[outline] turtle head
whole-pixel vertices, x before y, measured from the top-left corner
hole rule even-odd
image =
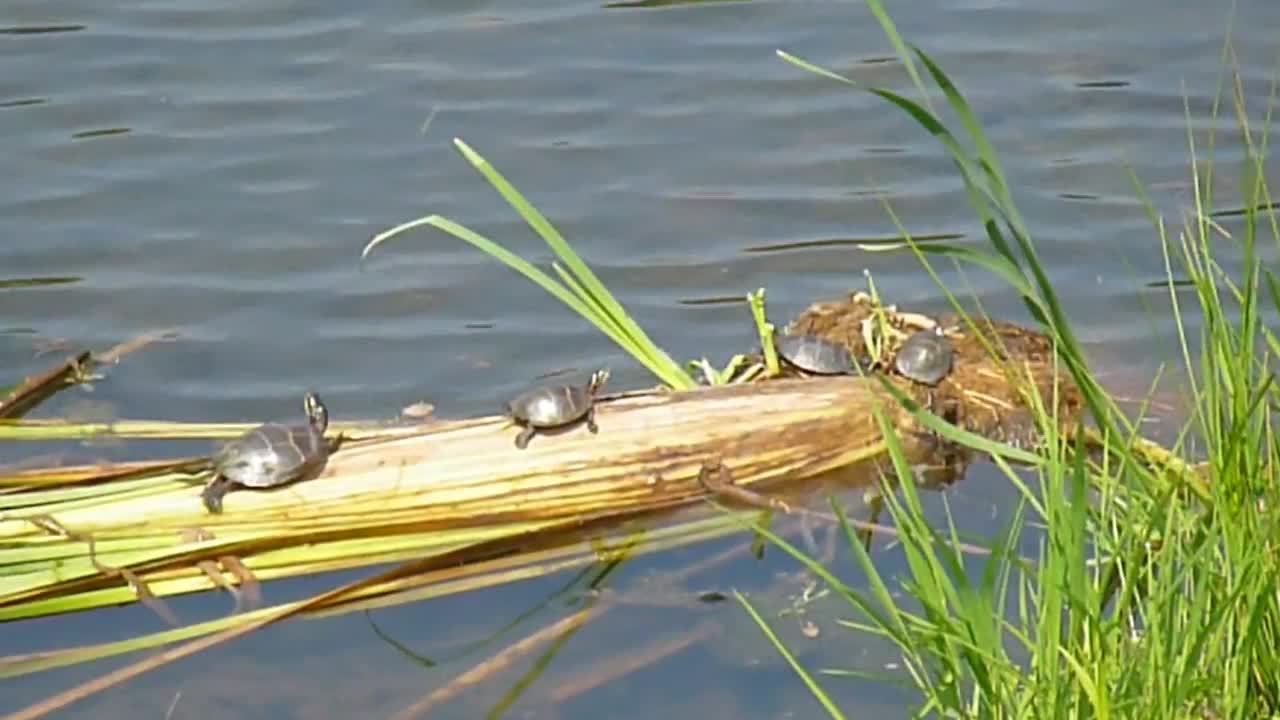
[[[304,397],[304,412],[310,424],[320,432],[322,433],[326,430],[328,423],[328,414],[327,409],[319,395],[313,391],[308,391]]]
[[[601,390],[610,378],[610,371],[607,368],[598,370],[592,374],[587,388],[589,394],[594,396]]]

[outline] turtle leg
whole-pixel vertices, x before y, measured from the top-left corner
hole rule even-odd
[[[203,503],[209,512],[213,514],[220,514],[222,511],[222,498],[231,488],[233,483],[223,475],[217,475],[205,487],[201,495]]]
[[[520,449],[525,449],[531,439],[537,432],[537,428],[531,425],[527,425],[515,438],[515,446]]]
[[[716,494],[749,505],[769,509],[775,509],[785,513],[791,513],[791,507],[782,500],[737,486],[728,467],[718,460],[705,462],[699,471],[698,480],[703,487]]]
[[[595,420],[595,407],[593,406],[588,411],[585,419],[588,430],[593,434],[598,433],[598,426]]]

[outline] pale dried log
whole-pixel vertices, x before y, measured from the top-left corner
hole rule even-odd
[[[277,537],[315,533],[340,524],[349,533],[361,526],[385,528],[410,523],[417,529],[497,526],[503,523],[571,518],[583,514],[677,505],[706,495],[697,478],[702,463],[717,458],[730,468],[736,483],[743,486],[809,478],[878,455],[883,449],[872,409],[876,401],[902,427],[912,419],[874,380],[852,377],[781,380],[762,384],[714,387],[679,393],[659,391],[601,399],[597,406],[598,435],[579,425],[553,435],[539,433],[524,451],[512,444],[517,429],[501,416],[429,423],[408,437],[346,442],[317,477],[273,491],[240,490],[227,495],[223,515],[208,515],[202,507],[197,485],[58,513],[58,520],[66,526],[90,529],[100,537],[149,535],[198,526],[225,538],[242,532]],[[11,518],[0,523],[0,537],[27,533]]]

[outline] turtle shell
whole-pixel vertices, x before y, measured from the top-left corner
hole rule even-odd
[[[781,357],[790,364],[806,372],[818,374],[845,374],[854,372],[854,360],[848,349],[841,345],[812,334],[782,334],[775,339],[775,347]]]
[[[950,371],[953,363],[954,353],[950,342],[939,329],[918,331],[907,338],[896,354],[894,361],[894,366],[898,373],[914,381],[927,385],[937,385]]]
[[[589,386],[558,386],[539,388],[525,392],[509,403],[507,412],[518,421],[536,427],[554,427],[567,424],[580,419],[591,409],[594,403],[594,395]]]
[[[329,448],[321,429],[311,424],[295,424],[267,423],[251,430],[221,448],[213,458],[217,472],[231,482],[247,487],[264,488],[284,484],[298,478],[309,468],[327,456]]]

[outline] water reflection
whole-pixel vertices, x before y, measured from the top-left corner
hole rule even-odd
[[[1128,81],[1117,80],[1115,81],[1081,81],[1075,83],[1075,87],[1085,89],[1097,89],[1118,88],[1129,87],[1132,83]]]

